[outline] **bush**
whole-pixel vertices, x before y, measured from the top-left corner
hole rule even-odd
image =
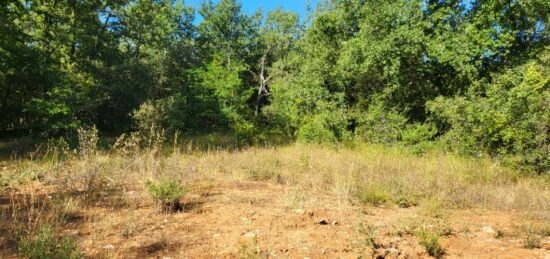
[[[165,211],[177,211],[182,209],[182,205],[180,201],[186,194],[188,191],[188,189],[175,180],[164,180],[158,183],[155,183],[151,181],[147,181],[145,184],[147,190],[152,197],[160,204],[161,208]]]
[[[134,136],[138,138],[138,141],[141,146],[152,148],[157,147],[163,144],[165,140],[165,135],[164,128],[166,125],[168,110],[171,109],[171,102],[163,100],[155,102],[146,102],[140,106],[140,108],[133,113],[132,116],[136,124],[138,131]]]
[[[356,136],[362,140],[371,143],[392,143],[401,140],[401,131],[406,127],[407,118],[395,111],[388,110],[381,101],[375,101],[369,106],[368,110],[361,115],[358,119],[358,126],[356,130]]]
[[[34,259],[63,259],[82,258],[81,254],[75,246],[70,238],[66,237],[59,238],[55,237],[52,227],[49,225],[42,225],[33,235],[21,237],[18,244],[18,256],[23,258]]]
[[[348,140],[351,137],[347,128],[348,124],[348,117],[344,108],[336,101],[319,101],[316,106],[314,113],[306,117],[302,121],[298,131],[298,140],[303,142],[316,143],[334,143],[340,141]]]
[[[550,72],[547,65],[531,64],[508,70],[504,73],[496,76],[491,84],[481,84],[470,88],[470,92],[464,97],[445,98],[440,97],[433,101],[428,103],[428,107],[440,124],[449,128],[444,139],[451,148],[466,153],[475,154],[480,152],[487,153],[506,158],[519,168],[525,171],[547,172],[550,168],[550,105]]]
[[[523,243],[524,248],[531,249],[538,249],[542,247],[542,241],[540,237],[535,235],[529,234],[524,238]]]
[[[298,130],[298,140],[309,143],[333,143],[337,141],[336,136],[325,126],[323,121],[319,118],[315,117],[306,121]]]
[[[406,126],[404,130],[400,132],[402,142],[408,145],[415,145],[423,143],[429,141],[433,139],[437,133],[437,129],[432,124],[426,123],[418,123],[416,124],[410,124]]]

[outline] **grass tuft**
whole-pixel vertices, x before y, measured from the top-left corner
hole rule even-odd
[[[427,229],[422,228],[418,230],[417,230],[415,234],[416,234],[417,238],[419,238],[419,243],[425,248],[429,255],[434,257],[436,258],[440,258],[444,255],[445,251],[440,242],[440,237],[438,233]]]

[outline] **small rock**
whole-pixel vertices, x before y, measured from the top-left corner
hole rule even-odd
[[[398,249],[394,248],[390,248],[386,251],[390,254],[400,255],[401,253],[402,252]]]
[[[301,214],[301,215],[305,213],[306,212],[302,209],[295,209],[294,208],[293,213],[300,214]]]
[[[318,222],[318,224],[323,225],[328,225],[328,221],[324,219],[320,219]]]
[[[244,234],[245,237],[250,238],[255,238],[257,235],[257,233],[252,231],[250,232],[248,232]]]
[[[102,247],[103,249],[110,250],[114,250],[115,247],[113,245],[109,244],[110,245],[106,245]]]
[[[338,225],[339,224],[338,221],[334,220],[336,221],[332,221],[332,225]]]
[[[245,224],[252,224],[252,221],[249,219],[245,217],[241,217],[241,221]]]
[[[482,230],[484,231],[482,232],[489,233],[495,233],[495,232],[492,228],[491,226],[484,226]]]

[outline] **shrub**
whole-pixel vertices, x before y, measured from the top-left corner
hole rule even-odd
[[[43,225],[38,228],[34,235],[24,236],[21,237],[18,244],[18,255],[23,258],[34,259],[63,259],[82,258],[81,254],[75,246],[70,238],[66,237],[59,238],[55,237],[53,229],[50,225]]]
[[[416,124],[410,124],[405,127],[405,129],[400,132],[401,139],[405,144],[412,145],[416,145],[433,139],[437,133],[437,129],[431,124],[427,123],[420,123]]]
[[[315,113],[305,117],[301,123],[300,127],[298,129],[298,140],[303,142],[316,143],[333,143],[349,139],[350,135],[347,128],[348,124],[348,118],[344,110],[337,102],[329,101],[321,101],[317,104]]]
[[[153,148],[157,148],[163,144],[165,140],[165,134],[164,129],[167,118],[167,110],[170,109],[171,102],[157,101],[156,103],[150,102],[146,102],[140,106],[140,108],[133,113],[132,116],[137,126],[138,132],[134,134],[133,138],[137,138],[140,145],[144,147]]]
[[[318,143],[323,143],[327,142],[332,143],[337,141],[336,136],[324,125],[323,121],[318,118],[311,118],[304,123],[298,130],[298,140],[303,142],[314,143],[320,144]]]
[[[358,125],[356,131],[356,136],[361,140],[372,143],[391,143],[399,141],[401,138],[401,132],[405,127],[407,120],[404,116],[395,111],[388,110],[381,101],[374,101],[369,107],[367,111],[358,118]]]
[[[184,197],[188,191],[188,189],[175,180],[164,180],[158,183],[155,183],[151,181],[147,181],[145,184],[146,188],[149,193],[156,201],[160,203],[161,208],[166,211],[176,211],[182,209],[182,205],[180,199]]]
[[[548,66],[533,63],[507,70],[504,74],[496,75],[492,83],[488,84],[480,83],[470,88],[469,93],[463,97],[446,98],[440,97],[433,101],[428,103],[428,109],[434,114],[433,118],[448,129],[444,139],[452,149],[471,154],[483,152],[511,159],[505,159],[525,171],[547,172],[550,168],[550,137],[550,80]]]
[[[93,126],[89,128],[84,128],[82,127],[78,129],[78,135],[79,153],[82,158],[87,158],[96,154],[97,150],[97,144],[99,139],[98,135],[98,131],[96,127],[94,126]]]
[[[538,249],[542,247],[541,240],[542,239],[538,236],[532,234],[528,234],[524,239],[524,247],[528,249]]]

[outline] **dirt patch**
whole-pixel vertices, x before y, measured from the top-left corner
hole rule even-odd
[[[550,258],[550,238],[541,239],[541,249],[524,249],[521,226],[526,217],[520,213],[492,211],[468,210],[445,211],[444,216],[427,216],[420,207],[402,208],[393,207],[379,208],[355,205],[330,195],[318,194],[307,199],[298,198],[288,186],[274,183],[230,181],[216,184],[206,191],[202,189],[187,196],[182,202],[184,209],[177,213],[163,213],[154,202],[136,191],[130,191],[125,194],[126,206],[91,206],[82,209],[70,217],[61,232],[77,238],[80,250],[87,258],[131,257],[136,258],[240,258],[246,257],[277,258],[429,258],[429,254],[417,236],[418,229],[426,228],[438,233],[445,258]],[[1,255],[6,258],[14,257],[14,251],[5,250]],[[4,196],[1,203],[6,204]]]

